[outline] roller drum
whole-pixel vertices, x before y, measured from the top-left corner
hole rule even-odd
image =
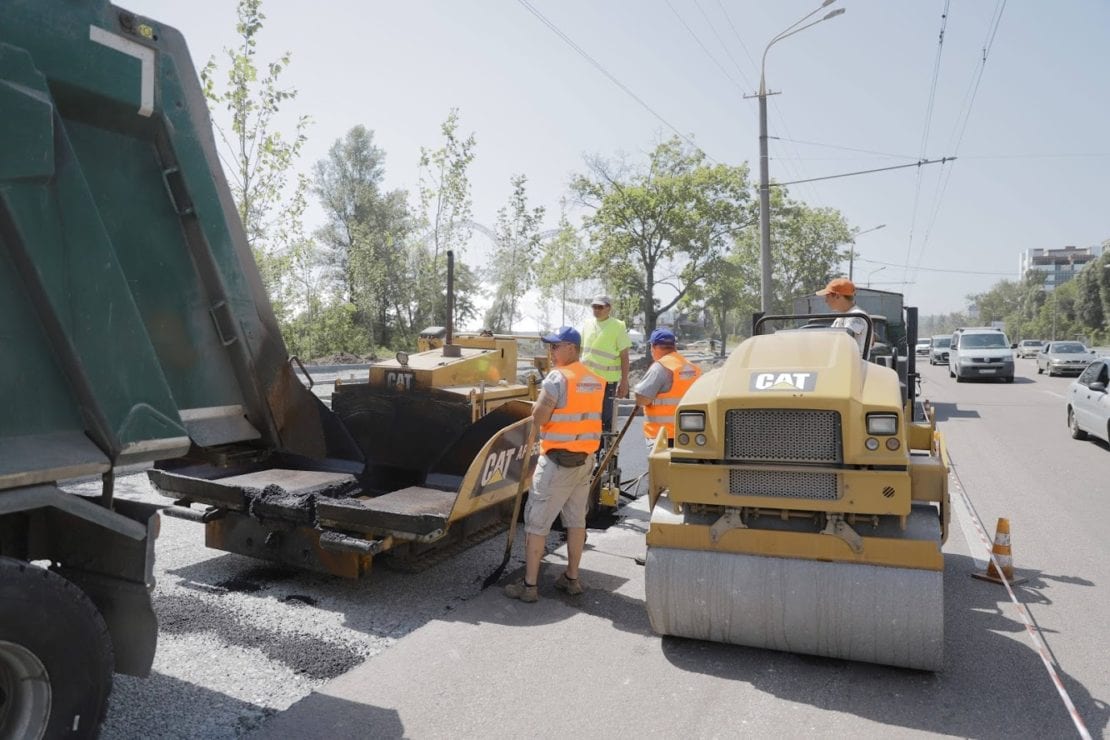
[[[653,631],[661,634],[934,671],[943,667],[943,572],[936,571],[649,546],[645,569],[646,605]]]

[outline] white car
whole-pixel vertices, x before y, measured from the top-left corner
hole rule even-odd
[[[1110,359],[1101,358],[1089,364],[1070,386],[1067,403],[1067,417],[1072,437],[1076,439],[1084,439],[1091,435],[1110,442],[1110,394],[1107,389],[1110,384]]]
[[[928,357],[930,355],[932,343],[930,339],[922,339],[917,342],[915,348],[915,355],[922,356]]]

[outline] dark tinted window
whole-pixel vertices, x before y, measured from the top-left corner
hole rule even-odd
[[[1050,351],[1051,352],[1066,354],[1080,354],[1087,352],[1086,346],[1078,342],[1059,342],[1051,344]]]
[[[950,347],[951,341],[951,337],[941,337],[939,338],[934,338],[933,341],[932,346],[936,348],[946,348]]]
[[[969,334],[963,335],[960,341],[962,349],[987,349],[1006,348],[1007,346],[1003,333],[992,333],[988,334]]]

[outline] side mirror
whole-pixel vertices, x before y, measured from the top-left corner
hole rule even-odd
[[[1016,343],[1012,343],[1010,347],[1012,349],[1017,349],[1018,345]]]
[[[1089,390],[1098,392],[1105,393],[1107,388],[1106,383],[1099,381],[1097,381],[1090,384]]]

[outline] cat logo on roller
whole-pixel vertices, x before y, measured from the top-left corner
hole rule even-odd
[[[782,371],[776,372],[753,372],[750,377],[750,391],[814,391],[816,382],[817,372]]]

